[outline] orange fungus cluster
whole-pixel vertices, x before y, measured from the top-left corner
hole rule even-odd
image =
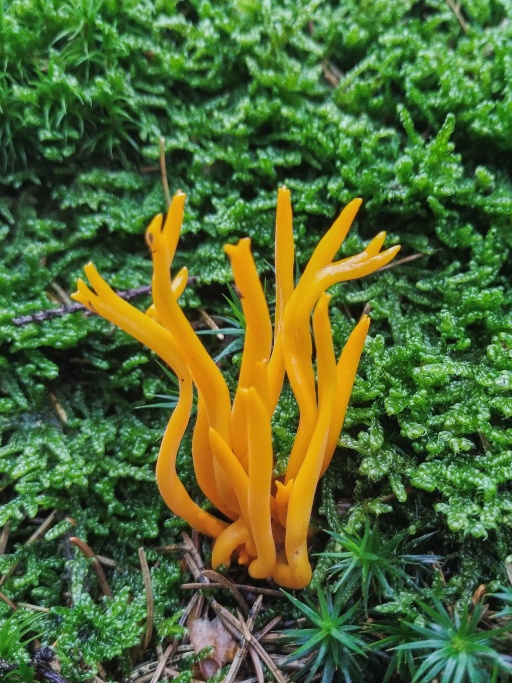
[[[162,441],[156,471],[159,490],[169,508],[196,529],[214,539],[212,566],[229,565],[233,558],[246,565],[252,578],[273,578],[281,587],[304,588],[312,578],[306,543],[317,482],[328,467],[338,442],[370,319],[363,316],[350,335],[338,360],[335,355],[329,317],[329,296],[325,291],[334,284],[369,275],[391,261],[399,249],[398,245],[381,252],[386,233],[379,233],[361,253],[338,261],[333,260],[352,223],[362,201],[358,198],[349,203],[317,246],[298,282],[294,283],[294,246],[290,192],[284,187],[278,191],[275,242],[275,312],[273,322],[247,238],[223,247],[229,258],[245,316],[246,330],[238,386],[232,398],[222,373],[194,331],[177,302],[189,279],[186,267],[171,277],[171,269],[180,234],[186,196],[180,191],[174,196],[166,217],[158,214],[145,231],[153,262],[152,305],[144,313],[116,295],[90,262],[84,269],[91,287],[80,279],[73,298],[149,347],[172,368],[179,381],[179,401],[171,416]],[[286,378],[298,404],[300,419],[285,474],[276,478],[271,423]],[[177,451],[190,419],[194,386],[198,397],[192,444],[192,457],[198,485],[221,515],[215,516],[194,502],[180,480],[176,470]],[[313,365],[313,343],[317,360]]]

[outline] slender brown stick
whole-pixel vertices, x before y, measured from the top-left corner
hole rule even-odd
[[[172,545],[159,546],[155,546],[153,549],[157,551],[164,552],[171,552],[175,553],[182,552],[188,552],[188,546],[185,544],[170,544]]]
[[[104,682],[107,678],[107,674],[105,670],[100,662],[96,662],[96,665],[98,670],[99,680]]]
[[[2,592],[0,590],[0,599],[6,603],[9,607],[15,611],[18,609],[18,606],[7,596]]]
[[[100,587],[104,595],[110,598],[114,598],[102,567],[97,558],[94,552],[86,542],[77,537],[70,537],[70,542],[74,544],[83,554],[86,557],[91,559],[93,568],[97,576]]]
[[[110,558],[108,558],[102,555],[96,554],[96,559],[103,565],[107,567],[114,568],[117,566],[117,565],[116,561]]]
[[[327,60],[322,61],[322,72],[324,77],[330,85],[336,88],[339,84],[344,75],[342,71],[340,70],[333,64]]]
[[[151,683],[152,677],[155,674],[151,671],[138,677],[129,679],[129,683]],[[168,681],[173,680],[179,676],[180,674],[179,670],[166,666],[162,673],[166,676],[165,680]]]
[[[249,651],[250,656],[252,660],[254,669],[256,674],[257,683],[265,683],[264,674],[263,668],[261,662],[253,648],[252,647]]]
[[[160,660],[158,665],[150,682],[151,683],[158,683],[159,679],[166,668],[167,662],[175,656],[178,646],[179,641],[175,639],[166,649]],[[179,623],[183,627],[186,623],[190,615],[196,607],[198,602],[203,597],[196,593],[189,602],[184,612],[180,618]]]
[[[68,306],[73,304],[72,300],[64,289],[56,282],[51,282],[51,286],[57,294],[59,298],[63,303],[64,305]]]
[[[167,662],[171,656],[172,650],[173,650],[174,642],[167,647],[162,657],[159,662],[157,667],[151,679],[151,683],[157,683],[159,680],[161,675],[166,667]]]
[[[233,683],[240,667],[246,655],[248,647],[248,641],[244,634],[244,636],[240,642],[238,650],[234,658],[228,673],[224,680],[224,683]],[[255,602],[247,618],[247,629],[251,632],[254,625],[254,621],[258,614],[262,603],[263,597],[261,594]],[[260,681],[259,671],[256,670],[257,679],[259,683]],[[261,665],[258,659],[258,663],[256,669],[261,669]]]
[[[24,545],[29,545],[35,542],[44,535],[53,522],[57,513],[57,510],[53,510],[50,514],[39,526],[35,531],[29,538]],[[19,562],[15,562],[4,575],[0,578],[0,587],[4,585],[4,584],[12,574],[18,566]]]
[[[81,312],[85,315],[92,315],[91,311],[87,310],[81,303],[74,303],[68,306],[63,306],[56,308],[40,310],[28,315],[20,316],[12,319],[13,324],[20,327],[33,322],[42,322],[56,317],[60,317],[72,313]],[[127,290],[116,290],[116,294],[124,300],[129,301],[137,297],[151,293],[151,285],[145,285],[139,287]],[[197,276],[190,276],[187,281],[187,285],[194,284],[197,280]]]
[[[199,308],[198,311],[201,317],[205,323],[210,329],[215,331],[220,329],[216,322],[213,319],[203,308]],[[225,338],[224,334],[220,333],[216,335],[217,339],[221,340],[221,342]]]
[[[53,510],[50,514],[40,525],[29,538],[24,545],[28,545],[33,543],[40,539],[46,532],[53,523],[58,510]]]
[[[245,642],[248,643],[251,638],[253,638],[253,632],[254,622],[258,614],[262,603],[263,597],[261,594],[255,602],[252,609],[250,617],[244,625],[243,619],[241,619],[242,628],[244,633]],[[265,683],[263,668],[259,657],[254,648],[249,648],[249,654],[253,663],[253,667],[259,683]],[[239,619],[241,616],[239,613]]]
[[[361,314],[361,318],[364,315],[369,315],[369,314],[371,310],[371,306],[369,302],[366,302],[362,312]]]
[[[233,584],[239,591],[248,591],[257,594],[261,594],[276,597],[282,597],[282,593],[278,590],[242,584]],[[196,590],[203,587],[204,583],[192,582],[180,584],[180,588],[185,589]],[[210,585],[211,588],[217,588],[222,587],[220,583],[213,581]]]
[[[59,401],[54,393],[50,391],[49,396],[52,403],[55,411],[58,417],[63,424],[66,425],[68,424],[67,414]]]
[[[381,272],[416,260],[424,257],[426,255],[421,253],[417,253],[405,257],[396,261],[393,261],[392,263],[382,267],[376,272]]]
[[[49,319],[81,311],[88,315],[92,314],[81,303],[74,303],[68,306],[63,306],[51,309],[46,309],[27,315],[18,317],[12,319],[13,324],[17,326],[23,326],[32,322],[42,322]],[[147,294],[151,294],[151,285],[145,285],[140,287],[122,291],[115,291],[121,298],[128,301],[141,295]]]
[[[242,624],[244,621],[242,617],[238,619],[212,597],[206,596],[208,603],[222,621],[227,631],[239,642],[247,635],[247,639],[249,647],[254,649],[259,657],[266,665],[272,674],[277,683],[286,683],[286,678],[282,676],[269,653],[265,649],[251,633],[244,631]],[[187,566],[196,580],[202,583],[206,586],[210,586],[210,581],[203,573],[204,567],[200,556],[190,537],[185,533],[183,533],[184,543],[187,551],[184,556]]]
[[[471,599],[472,604],[474,608],[478,602],[482,601],[486,594],[487,588],[486,584],[480,584],[475,591]],[[482,619],[488,609],[488,604],[485,608],[485,612],[482,616]]]
[[[279,615],[272,620],[264,626],[262,630],[255,634],[255,637],[260,641],[279,624],[283,617]]]
[[[151,578],[146,556],[143,548],[139,547],[139,557],[144,581],[146,597],[147,611],[147,619],[145,632],[143,640],[143,650],[145,651],[148,647],[152,637],[153,631],[154,605]]]
[[[166,166],[165,151],[165,138],[161,137],[159,142],[160,150],[160,165],[162,184],[166,200],[167,206],[169,207],[172,201],[169,188],[167,172]]]
[[[247,603],[234,583],[224,576],[213,570],[203,570],[202,575],[215,582],[221,586],[230,590],[234,598],[238,604],[245,618],[247,618],[249,614],[249,608]]]
[[[22,607],[30,610],[36,612],[49,613],[51,609],[44,607],[40,606],[29,603],[22,602],[18,602],[18,607]]]
[[[282,675],[269,654],[257,640],[249,633],[247,639],[250,647],[254,649],[260,658],[267,666],[278,683],[287,683],[286,678]],[[210,603],[212,607],[222,620],[227,630],[236,638],[240,639],[241,622],[226,609],[215,600],[213,598]]]
[[[5,525],[2,530],[0,537],[0,555],[5,554],[10,532],[10,521],[7,521]]]
[[[446,0],[450,8],[457,19],[464,33],[467,35],[469,31],[467,23],[462,16],[460,5],[460,3],[456,4],[451,0]]]
[[[201,573],[205,568],[201,557],[191,537],[187,533],[183,532],[182,536],[184,540],[184,545],[187,552],[185,559],[188,557],[192,560],[194,567],[194,571],[199,573],[199,578],[200,582],[203,578],[203,583],[209,583],[209,579],[202,577]],[[198,578],[196,574],[193,575]]]

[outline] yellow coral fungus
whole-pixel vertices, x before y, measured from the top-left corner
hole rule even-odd
[[[153,219],[145,234],[153,259],[152,304],[144,314],[119,297],[104,281],[91,263],[84,268],[93,289],[80,280],[73,298],[148,346],[170,366],[179,379],[180,397],[164,435],[155,473],[161,494],[171,510],[201,532],[214,538],[212,560],[214,567],[230,563],[234,556],[247,567],[252,578],[272,578],[282,587],[304,588],[312,578],[307,549],[309,523],[317,484],[330,462],[338,441],[370,320],[364,315],[350,335],[338,361],[335,357],[328,311],[330,297],[325,291],[334,284],[368,275],[390,262],[399,250],[399,245],[380,253],[386,233],[378,234],[361,254],[332,262],[361,204],[361,199],[352,200],[320,241],[298,283],[294,286],[294,247],[290,193],[284,186],[278,193],[275,246],[276,301],[274,327],[247,238],[225,247],[240,296],[247,326],[238,387],[232,400],[222,373],[207,352],[176,301],[185,288],[187,273],[184,268],[171,280],[170,272],[182,225],[185,195],[178,191],[165,218],[161,214]],[[284,477],[274,478],[271,422],[286,376],[299,406],[299,424]],[[198,485],[225,519],[205,511],[191,499],[176,472],[176,453],[190,417],[194,384],[199,397],[192,444],[192,456]],[[316,349],[316,373],[312,361],[313,343]]]

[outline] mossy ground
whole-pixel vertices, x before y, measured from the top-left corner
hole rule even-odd
[[[212,315],[228,312],[223,295],[231,276],[221,244],[249,235],[262,272],[270,276],[276,191],[283,182],[292,190],[299,266],[303,265],[320,235],[347,201],[358,195],[366,201],[341,253],[352,254],[380,229],[388,230],[387,245],[402,243],[402,262],[375,276],[334,289],[333,322],[338,350],[367,302],[373,322],[335,462],[321,487],[315,523],[322,528],[355,530],[377,517],[386,535],[407,527],[411,534],[434,532],[427,549],[445,556],[446,593],[452,599],[471,593],[479,583],[503,579],[503,564],[512,547],[512,275],[510,266],[512,197],[512,6],[508,0],[467,0],[458,14],[446,0],[279,1],[4,0],[0,16],[0,242],[0,333],[1,525],[8,545],[0,559],[0,575],[17,565],[0,588],[11,600],[47,607],[46,641],[56,640],[63,671],[72,681],[86,678],[100,661],[110,677],[129,667],[129,649],[139,644],[144,629],[145,598],[137,551],[143,545],[150,561],[159,637],[175,631],[172,615],[183,603],[178,558],[154,549],[176,541],[185,525],[169,516],[156,491],[153,468],[167,413],[143,407],[171,388],[152,355],[102,320],[76,313],[16,326],[12,319],[65,304],[84,263],[91,259],[113,287],[124,290],[149,284],[151,267],[142,234],[151,217],[165,208],[159,168],[159,138],[164,137],[171,192],[181,187],[188,195],[184,229],[177,259],[198,279],[186,298],[187,314],[197,320],[199,306]],[[117,564],[107,574],[115,599],[101,602],[90,564],[69,542],[74,535]],[[285,402],[276,418],[277,451],[286,451],[293,408]],[[54,524],[35,543],[26,543],[33,531],[55,510]],[[181,451],[180,471],[193,488],[187,441]],[[234,376],[237,369],[226,359],[225,371]]]

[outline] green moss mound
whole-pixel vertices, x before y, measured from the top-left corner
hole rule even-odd
[[[388,534],[407,527],[411,534],[431,532],[430,550],[447,558],[448,592],[457,597],[481,583],[503,578],[503,561],[510,552],[512,501],[512,289],[511,284],[512,8],[508,0],[470,0],[457,17],[446,1],[278,1],[4,0],[0,16],[0,334],[1,526],[9,528],[8,546],[0,561],[4,592],[12,599],[49,608],[47,639],[62,638],[64,672],[74,681],[88,676],[98,660],[115,676],[128,661],[126,653],[142,639],[145,601],[136,549],[173,543],[184,526],[164,509],[155,486],[153,468],[167,412],[143,408],[157,395],[170,393],[169,381],[150,354],[105,322],[76,312],[17,325],[12,320],[65,304],[84,263],[91,259],[115,288],[126,290],[149,284],[151,267],[142,234],[152,215],[166,209],[159,168],[159,139],[164,138],[171,190],[180,188],[189,194],[178,260],[197,279],[185,301],[192,319],[201,305],[210,315],[230,313],[223,296],[231,276],[221,244],[250,235],[258,262],[270,281],[276,189],[283,182],[292,190],[299,266],[342,206],[356,195],[366,202],[341,252],[351,254],[379,230],[388,230],[387,245],[402,243],[402,261],[386,271],[335,290],[333,322],[338,350],[367,302],[373,322],[336,460],[322,487],[317,524],[323,528],[357,530],[377,515]],[[164,636],[177,608],[180,573],[176,558],[155,554],[152,570],[159,631]],[[109,574],[116,601],[102,602],[88,563],[69,542],[76,535],[117,563]],[[275,421],[279,455],[288,448],[287,422],[295,420],[290,402],[285,400]],[[36,542],[26,543],[34,529],[55,509],[54,523]],[[194,486],[186,442],[179,460],[184,479]],[[100,635],[112,633],[122,619],[125,639]],[[222,365],[234,377],[237,368],[227,358]]]

